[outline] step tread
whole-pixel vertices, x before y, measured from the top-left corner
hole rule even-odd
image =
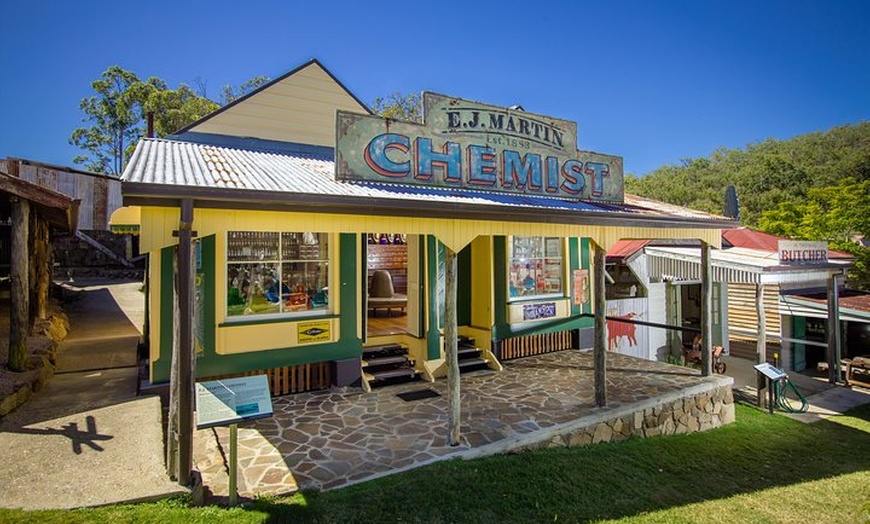
[[[394,369],[378,371],[373,371],[370,373],[365,373],[367,380],[371,381],[378,380],[401,377],[412,377],[418,375],[420,372],[412,368],[403,368],[399,369]]]
[[[362,367],[372,367],[385,365],[409,363],[412,361],[405,355],[397,355],[395,356],[374,357],[368,358],[364,358],[362,362]]]
[[[486,360],[482,358],[471,358],[467,359],[459,360],[459,368],[474,366],[475,365],[487,364]]]
[[[468,355],[482,355],[482,349],[475,347],[468,348],[458,348],[457,355],[461,358],[466,357],[466,359]]]

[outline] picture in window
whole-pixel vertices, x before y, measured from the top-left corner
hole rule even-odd
[[[556,295],[563,293],[562,246],[562,239],[557,237],[512,237],[509,244],[508,275],[509,294],[511,298],[517,298]]]

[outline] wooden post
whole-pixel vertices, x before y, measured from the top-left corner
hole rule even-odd
[[[764,299],[764,284],[760,282],[756,284],[756,307],[758,320],[757,325],[757,333],[756,364],[763,364],[766,360],[766,317]],[[761,374],[757,374],[757,403],[760,408],[763,404],[764,396],[760,393],[765,388],[767,383]]]
[[[36,319],[44,320],[47,316],[47,309],[48,298],[51,276],[51,263],[49,237],[49,228],[46,219],[37,215],[35,230],[31,232],[34,242],[34,261],[35,265],[34,280],[34,303],[33,312]]]
[[[712,274],[711,251],[710,245],[702,241],[701,246],[701,333],[702,340],[701,353],[701,369],[703,377],[712,375]]]
[[[593,269],[594,279],[594,323],[595,335],[593,351],[594,361],[594,384],[596,405],[600,407],[606,406],[607,402],[606,369],[607,348],[606,329],[605,258],[605,250],[596,244],[594,248],[594,265]]]
[[[10,273],[11,289],[10,314],[9,351],[8,366],[10,370],[20,372],[25,370],[28,349],[27,340],[29,333],[29,265],[28,242],[30,205],[28,200],[13,197],[10,199],[12,206],[11,254]]]
[[[193,418],[195,377],[193,341],[194,291],[193,279],[195,270],[194,266],[195,262],[192,251],[194,238],[197,234],[192,230],[193,218],[193,200],[184,198],[181,203],[179,229],[173,233],[179,238],[176,261],[177,267],[176,289],[177,293],[177,307],[174,311],[173,326],[177,326],[177,351],[174,351],[173,364],[177,371],[170,376],[170,394],[176,393],[175,398],[170,399],[170,415],[174,409],[177,416],[177,480],[180,485],[189,486],[191,481],[192,463]]]
[[[460,394],[460,375],[458,359],[457,308],[456,300],[457,292],[457,265],[455,252],[449,248],[445,248],[445,297],[444,344],[447,362],[448,416],[448,445],[455,446],[460,444],[461,415]]]
[[[834,273],[830,277],[828,284],[827,302],[828,313],[826,326],[828,347],[827,348],[827,359],[829,367],[829,382],[833,384],[841,381],[840,350],[840,335],[839,304],[838,275]]]

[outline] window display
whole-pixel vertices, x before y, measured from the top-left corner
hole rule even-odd
[[[292,313],[328,309],[328,235],[324,233],[293,233],[230,231],[227,235],[227,316]]]
[[[508,284],[510,298],[531,298],[539,296],[546,296],[559,295],[563,293],[562,247],[562,239],[557,237],[511,237],[508,250]]]

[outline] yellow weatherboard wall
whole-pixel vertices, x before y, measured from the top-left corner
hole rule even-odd
[[[194,209],[194,227],[200,237],[228,230],[297,231],[364,233],[375,231],[391,231],[408,234],[434,235],[448,247],[457,252],[480,236],[521,236],[588,237],[606,250],[621,239],[699,239],[716,248],[721,247],[721,229],[640,227],[626,227],[548,223],[537,223],[431,218],[342,214],[321,214],[292,212],[213,209]],[[178,243],[172,235],[172,231],[178,228],[179,208],[142,208],[141,251],[150,251]]]
[[[493,268],[493,249],[491,237],[477,237],[472,243],[471,282],[471,326],[490,329],[494,322],[493,301],[493,283],[494,279]]]

